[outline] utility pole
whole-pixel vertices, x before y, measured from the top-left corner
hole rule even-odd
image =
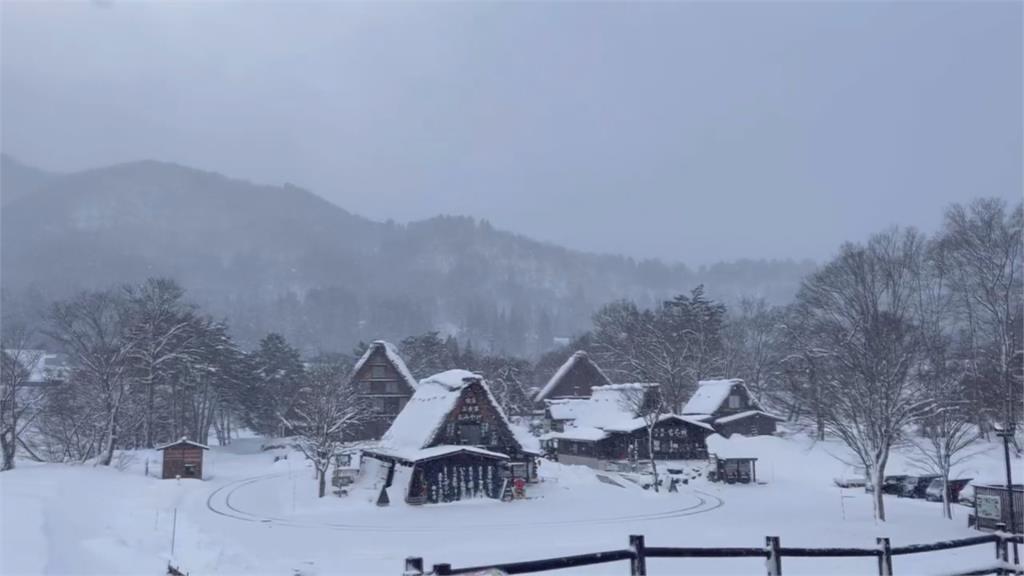
[[[1006,477],[1006,483],[1009,513],[1010,517],[1009,524],[1010,533],[1014,535],[1018,534],[1017,518],[1014,501],[1014,493],[1012,475],[1012,470],[1009,445],[1015,434],[1015,422],[1010,421],[1004,429],[997,430],[997,436],[1002,438],[1004,446],[1004,453]],[[1019,549],[1016,540],[1012,541],[1013,547],[1014,564],[1019,563]]]

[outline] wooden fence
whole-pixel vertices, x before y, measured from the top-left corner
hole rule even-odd
[[[628,548],[553,558],[498,564],[455,568],[446,563],[434,564],[430,572],[425,572],[422,557],[406,558],[404,576],[447,576],[497,570],[502,574],[525,574],[624,561],[629,562],[631,576],[647,576],[646,559],[651,558],[759,558],[765,560],[767,576],[782,576],[782,557],[877,557],[878,575],[893,576],[892,557],[897,556],[932,552],[995,543],[995,555],[992,564],[959,574],[963,576],[995,574],[999,575],[1024,574],[1024,569],[1015,553],[1012,564],[1009,555],[1010,543],[1023,543],[1024,536],[1007,534],[1004,526],[997,532],[963,539],[924,544],[893,547],[888,538],[878,538],[875,548],[798,548],[782,547],[778,537],[768,536],[764,547],[693,548],[647,547],[642,535],[630,535]]]

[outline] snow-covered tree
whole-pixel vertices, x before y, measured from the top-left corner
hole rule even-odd
[[[50,336],[63,345],[73,362],[73,377],[82,394],[87,394],[98,407],[97,414],[102,421],[103,435],[103,447],[99,454],[98,465],[110,465],[119,438],[122,410],[125,406],[130,384],[129,373],[131,365],[130,360],[135,344],[128,328],[129,315],[124,300],[112,291],[84,292],[66,301],[54,304],[50,317]]]
[[[451,355],[451,350],[445,340],[441,339],[438,332],[433,331],[416,336],[407,337],[400,342],[399,348],[403,359],[409,369],[416,378],[421,379],[454,367],[457,359]]]
[[[317,473],[319,498],[326,494],[326,476],[332,461],[345,440],[348,431],[367,422],[372,413],[364,399],[346,377],[347,367],[340,365],[318,365],[309,370],[305,376],[292,408],[287,415],[280,416],[285,427],[296,436],[297,446],[312,463]]]
[[[670,412],[660,392],[660,387],[655,386],[635,385],[621,391],[620,401],[623,408],[641,418],[644,424],[647,434],[648,452],[653,480],[654,491],[659,491],[659,476],[656,462],[654,444],[654,430],[665,414]]]
[[[31,423],[38,411],[42,395],[41,389],[27,386],[31,376],[31,371],[40,359],[42,352],[30,346],[30,332],[24,327],[8,328],[6,335],[0,343],[0,471],[12,470],[15,466],[15,455],[23,433]]]
[[[191,307],[183,302],[184,290],[172,280],[163,278],[153,278],[137,286],[128,285],[124,289],[127,307],[130,338],[134,343],[130,356],[134,375],[140,384],[140,390],[144,395],[142,402],[142,444],[150,449],[156,441],[165,441],[178,436],[165,436],[158,438],[155,432],[156,403],[158,387],[172,385],[176,382],[175,373],[185,371],[186,367],[197,362],[202,352],[199,342],[203,334],[202,328]]]
[[[949,266],[950,287],[956,297],[954,303],[960,316],[962,353],[973,381],[971,394],[979,427],[986,431],[992,421],[1020,421],[1024,414],[1019,408],[1024,398],[1024,287],[1024,205],[1019,203],[1010,209],[1002,199],[977,199],[967,206],[953,205],[946,213],[944,227],[938,238]]]
[[[305,378],[304,367],[298,350],[289,345],[281,335],[273,333],[266,336],[260,343],[260,347],[250,355],[250,364],[253,371],[247,383],[248,389],[243,398],[247,423],[254,430],[262,434],[269,435],[287,433],[282,423],[293,418],[292,409]]]
[[[807,318],[807,346],[824,373],[821,381],[822,415],[826,429],[844,442],[865,467],[874,486],[881,487],[891,449],[902,440],[907,429],[927,414],[931,405],[914,373],[921,361],[922,343],[921,332],[915,323],[914,284],[918,279],[924,246],[920,235],[909,229],[902,233],[894,231],[872,237],[866,245],[845,245],[838,256],[805,282],[798,297],[799,304]],[[876,519],[886,520],[881,489],[875,489],[873,499]]]

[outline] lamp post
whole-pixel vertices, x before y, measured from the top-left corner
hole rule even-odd
[[[1010,533],[1014,535],[1018,533],[1017,519],[1014,501],[1014,495],[1009,444],[1015,433],[1015,423],[1011,421],[1005,429],[997,429],[996,434],[1003,439],[1006,476],[1006,482],[1010,519],[1009,523]],[[1013,540],[1013,547],[1014,563],[1019,563],[1019,553],[1017,541]]]

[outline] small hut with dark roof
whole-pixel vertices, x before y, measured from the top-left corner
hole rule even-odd
[[[185,436],[177,441],[160,446],[155,449],[162,452],[162,479],[185,478],[203,479],[203,467],[204,451],[209,449],[208,446],[188,440]]]
[[[572,398],[587,398],[591,396],[591,388],[613,384],[597,365],[593,362],[585,351],[577,351],[559,368],[546,384],[536,395],[534,399],[537,403],[549,399]]]

